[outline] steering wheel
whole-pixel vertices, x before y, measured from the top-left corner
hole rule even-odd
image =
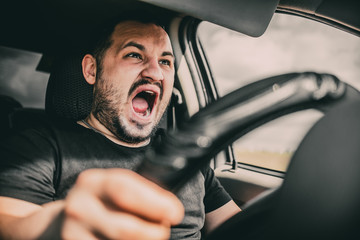
[[[176,131],[167,135],[156,145],[154,149],[149,151],[138,171],[143,176],[170,190],[175,191],[179,188],[195,173],[218,153],[235,140],[260,125],[277,117],[296,111],[309,108],[315,108],[323,112],[349,98],[353,99],[359,95],[357,91],[334,76],[329,74],[320,74],[311,72],[292,73],[276,76],[258,81],[237,90],[203,108],[188,121],[180,125]]]
[[[305,215],[297,213],[300,217],[291,214],[296,206],[287,203],[301,203],[301,199],[292,199],[293,193],[301,192],[300,198],[308,195],[304,189],[308,188],[311,194],[318,192],[317,200],[322,199],[318,205],[312,205],[311,195],[303,201],[310,207],[318,207],[330,200],[325,198],[320,193],[324,184],[329,188],[328,183],[317,184],[317,172],[307,173],[308,168],[316,167],[320,168],[326,166],[326,159],[332,159],[331,165],[338,160],[330,158],[338,155],[335,146],[325,158],[322,154],[328,152],[327,140],[335,140],[330,144],[343,144],[342,130],[333,124],[334,120],[349,120],[342,127],[356,124],[360,134],[360,125],[357,120],[360,114],[359,92],[333,75],[310,72],[290,73],[261,80],[233,92],[202,109],[189,120],[180,126],[177,131],[166,136],[148,153],[137,172],[165,188],[176,192],[202,167],[229,144],[241,136],[260,125],[277,117],[296,111],[309,108],[314,108],[328,114],[315,125],[329,124],[337,131],[334,136],[324,140],[324,136],[330,129],[322,127],[317,131],[310,132],[295,154],[291,162],[283,185],[278,189],[272,190],[260,196],[249,204],[244,210],[227,221],[210,235],[208,239],[230,239],[235,238],[248,239],[297,238],[326,236],[330,238],[337,236],[329,228],[339,221],[329,222],[320,227],[316,226],[320,222],[309,221],[315,225],[308,224]],[[360,149],[349,160],[355,167],[360,165],[360,161],[354,165],[353,159],[360,160]],[[340,226],[342,231],[338,232],[342,238],[349,228],[353,230],[352,221],[349,226]],[[359,114],[349,119],[345,118],[351,110],[353,113],[354,103],[357,107],[355,112]],[[360,135],[352,137],[352,129],[349,129],[350,138],[359,145]],[[350,175],[355,179],[348,179],[349,183],[360,179],[360,170],[355,174]],[[356,202],[360,199],[360,190],[356,190]],[[330,177],[325,176],[330,185],[335,180]],[[320,150],[314,149],[315,145],[320,143]],[[356,211],[356,219],[360,219],[359,211]],[[328,208],[324,209],[320,207],[323,211],[335,211]],[[346,148],[340,152],[354,150]],[[326,219],[321,211],[321,219]],[[322,233],[327,229],[329,234]],[[356,183],[356,189],[360,189]],[[331,168],[332,174],[335,169]]]

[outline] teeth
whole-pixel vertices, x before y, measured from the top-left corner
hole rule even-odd
[[[143,114],[144,117],[148,117],[150,114],[151,112],[149,107]]]
[[[152,95],[156,95],[155,94],[153,91],[148,90],[149,91],[144,91],[147,93]]]

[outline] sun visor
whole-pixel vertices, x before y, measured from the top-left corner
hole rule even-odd
[[[161,7],[186,14],[197,18],[217,24],[253,37],[259,37],[264,33],[277,7],[279,0],[199,0],[153,0],[140,0],[160,7]]]

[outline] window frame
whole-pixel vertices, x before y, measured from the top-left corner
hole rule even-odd
[[[209,62],[200,39],[197,35],[197,30],[201,21],[192,19],[194,20],[187,22],[186,34],[183,34],[186,36],[182,45],[191,49],[191,54],[188,58],[191,56],[191,60],[196,67],[196,71],[198,76],[197,81],[199,81],[203,91],[198,91],[198,96],[202,94],[204,95],[205,103],[207,105],[219,98],[219,95],[217,89],[216,82],[212,73]],[[225,156],[225,164],[229,165],[234,170],[240,168],[278,177],[283,178],[286,172],[276,170],[263,167],[240,162],[236,162],[237,160],[234,156],[234,152],[233,143],[228,146],[228,148],[223,150],[223,156]],[[276,14],[285,14],[290,15],[301,18],[306,18],[310,21],[315,21],[321,24],[326,24],[335,27],[327,22],[321,21],[318,19],[313,17],[305,16],[301,14],[281,10],[276,12]],[[216,168],[217,162],[215,157],[214,163]],[[273,119],[276,120],[277,118]]]

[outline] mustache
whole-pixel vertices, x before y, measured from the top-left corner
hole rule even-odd
[[[163,87],[161,83],[159,82],[152,82],[149,80],[143,78],[138,81],[132,84],[132,85],[129,90],[128,94],[128,98],[139,86],[144,85],[149,85],[147,84],[154,85],[155,85],[159,87],[160,91],[160,100],[162,99],[163,93]]]

